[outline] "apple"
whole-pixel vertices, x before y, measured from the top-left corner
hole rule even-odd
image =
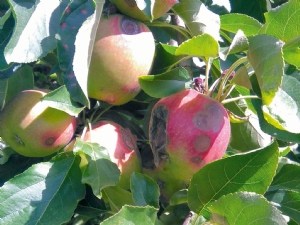
[[[76,128],[76,118],[63,111],[49,107],[46,101],[42,101],[42,97],[47,93],[40,90],[25,90],[18,93],[4,108],[0,115],[0,135],[5,142],[7,144],[18,153],[21,155],[29,157],[42,157],[50,155],[58,151],[68,144],[75,132]]]
[[[159,18],[165,14],[177,3],[178,3],[178,0],[156,0],[150,3],[147,9],[147,7],[146,3],[142,2],[143,3],[133,0],[111,0],[112,3],[116,6],[119,11],[126,15],[141,21],[151,21]]]
[[[119,14],[115,14],[107,17],[102,17],[99,24],[93,49],[89,71],[88,80],[88,96],[97,100],[103,101],[113,105],[122,105],[132,100],[140,91],[140,86],[138,80],[138,76],[148,74],[151,69],[155,52],[155,40],[149,28],[144,24],[125,16]]]
[[[149,137],[150,145],[154,154],[155,163],[157,168],[150,172],[160,182],[162,189],[162,193],[169,197],[175,192],[179,190],[187,187],[194,173],[207,164],[223,157],[227,149],[230,139],[230,121],[226,110],[221,103],[193,89],[187,89],[161,99],[153,106],[150,118],[149,131]]]
[[[141,171],[141,166],[138,153],[137,143],[137,139],[135,135],[128,129],[115,122],[108,120],[102,120],[92,125],[91,129],[86,132],[84,136],[84,140],[89,142],[96,143],[103,147],[107,150],[111,160],[113,162],[117,165],[120,171],[120,177],[119,186],[125,189],[129,189],[130,185],[130,177],[133,171],[137,172]]]

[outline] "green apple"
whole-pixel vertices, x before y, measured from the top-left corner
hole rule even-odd
[[[151,68],[155,52],[155,42],[152,34],[148,27],[144,24],[122,15],[115,14],[108,17],[102,17],[99,24],[93,49],[89,71],[88,80],[88,96],[95,99],[106,102],[112,105],[121,105],[126,103],[133,99],[140,91],[140,86],[138,80],[138,76],[148,74]]]
[[[17,94],[4,108],[0,115],[0,135],[7,144],[18,153],[24,156],[31,157],[44,157],[52,154],[63,148],[70,141],[74,134],[76,129],[76,118],[63,111],[49,107],[47,103],[41,100],[46,93],[46,92],[38,90],[26,90]]]

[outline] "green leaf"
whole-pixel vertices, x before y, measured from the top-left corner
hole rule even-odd
[[[179,45],[175,52],[176,55],[186,55],[192,57],[201,57],[206,59],[210,58],[214,58],[218,57],[219,51],[219,45],[217,41],[211,36],[208,34],[202,34],[204,35],[199,35],[192,38]]]
[[[300,134],[298,133],[293,133],[289,132],[286,130],[279,129],[276,127],[271,123],[273,121],[268,121],[265,119],[265,115],[263,113],[262,108],[265,107],[260,99],[252,99],[252,105],[253,105],[255,109],[259,119],[259,123],[262,130],[263,131],[268,134],[280,140],[288,142],[293,142],[300,143]]]
[[[285,44],[283,47],[283,52],[285,61],[289,62],[288,63],[293,65],[299,68],[300,66],[300,36],[298,36],[298,37],[286,43]]]
[[[75,76],[81,89],[85,96],[88,96],[87,91],[87,80],[91,58],[92,52],[93,47],[97,29],[100,19],[102,12],[103,7],[105,0],[97,0],[99,1],[94,1],[95,7],[94,13],[85,20],[82,25],[79,29],[75,41],[75,49],[73,61],[72,63]],[[84,12],[85,9],[80,9]],[[88,6],[87,9],[91,10]],[[91,0],[87,2],[92,2]],[[71,86],[68,87],[71,89]]]
[[[120,172],[116,164],[109,160],[109,156],[107,150],[103,147],[99,146],[98,144],[94,143],[85,142],[77,138],[75,143],[73,152],[76,154],[80,154],[84,153],[84,156],[81,156],[87,161],[87,165],[82,168],[82,182],[91,185],[94,195],[101,196],[101,190],[106,187],[111,186],[115,186],[119,182]]]
[[[235,13],[244,14],[254,18],[261,22],[265,21],[264,20],[264,14],[267,10],[267,1],[255,0],[230,0],[231,9],[231,13]]]
[[[2,100],[4,104],[8,102],[11,99],[18,93],[21,91],[28,89],[33,89],[34,85],[34,75],[32,69],[29,65],[23,64],[25,65],[20,66],[7,80],[0,80],[0,83],[2,83],[2,85],[5,85],[3,89],[1,89],[3,93],[3,98]]]
[[[266,198],[270,201],[274,202],[277,208],[285,215],[290,217],[291,218],[299,224],[300,224],[300,192],[285,190],[279,190],[273,192],[267,193]]]
[[[289,190],[296,191],[300,192],[300,165],[294,164],[286,164],[281,168],[274,178],[274,179],[269,189],[269,191],[280,190],[278,189],[285,190]]]
[[[230,157],[221,159],[206,165],[193,176],[190,185],[188,193],[188,203],[192,211],[199,212],[205,209],[210,203],[224,195],[234,192],[241,191],[255,192],[259,194],[264,194],[268,188],[275,174],[278,162],[279,153],[277,144],[273,143],[265,148],[241,154],[234,155]]]
[[[142,90],[149,95],[156,98],[161,98],[177,92],[186,88],[186,83],[191,79],[188,72],[185,68],[181,67],[179,67],[169,71],[168,71],[164,73],[156,75],[145,75],[139,76],[139,82]]]
[[[254,70],[259,86],[263,102],[266,105],[270,104],[275,95],[278,90],[282,80],[284,66],[282,49],[283,43],[279,40],[271,36],[263,35],[258,35],[249,39],[249,43],[248,58]]]
[[[220,56],[224,62],[229,54],[239,53],[244,51],[247,50],[249,45],[248,40],[244,34],[243,31],[239,30],[238,31],[234,37],[231,44],[230,45],[225,51],[220,53]]]
[[[134,205],[134,202],[132,197],[132,193],[118,186],[111,186],[103,189],[102,192],[103,199],[110,205],[111,210],[115,213],[116,213],[125,205]]]
[[[27,63],[35,61],[45,55],[56,47],[56,40],[55,35],[59,27],[59,20],[63,10],[66,1],[55,0],[49,1],[40,1],[42,0],[32,1],[10,0],[9,1],[11,5],[16,22],[15,28],[11,37],[5,49],[5,58],[8,63],[14,62],[23,63]]]
[[[208,207],[213,214],[212,218],[217,219],[216,222],[221,219],[226,221],[225,224],[245,225],[246,224],[269,225],[283,225],[287,223],[280,211],[269,202],[261,195],[255,193],[245,192],[236,192],[223,196],[214,202]]]
[[[158,43],[156,46],[156,55],[154,58],[153,66],[152,70],[151,70],[153,74],[166,72],[169,67],[178,63],[180,59],[184,58],[182,57],[184,56],[177,56],[176,57],[175,52],[177,48],[176,46],[168,45],[169,44]]]
[[[244,14],[232,13],[223,15],[220,16],[221,24],[221,29],[227,31],[234,33],[236,33],[240,30],[242,30],[245,35],[248,36],[257,35],[260,30],[262,26],[262,24],[258,21],[252,17],[248,16]]]
[[[80,0],[78,1],[71,1],[66,8],[62,16],[60,23],[60,27],[58,32],[60,39],[57,44],[57,48],[59,64],[62,71],[62,78],[73,99],[85,106],[89,106],[89,100],[87,96],[87,77],[91,54],[93,44],[95,36],[96,28],[102,12],[102,7],[104,2],[97,1],[97,3],[89,0]]]
[[[300,83],[296,78],[289,76],[283,76],[282,84],[276,93],[271,103],[266,106],[262,106],[264,117],[266,121],[281,130],[285,130],[291,133],[295,133],[300,134],[300,101],[299,97],[300,93],[299,87]]]
[[[140,173],[135,172],[131,175],[130,182],[130,187],[135,205],[140,206],[145,206],[149,205],[155,207],[155,208],[159,208],[159,194],[160,196],[159,188],[158,184],[151,178],[148,176],[144,175]]]
[[[155,224],[155,223],[157,216],[156,216],[158,209],[155,208],[151,206],[140,207],[134,206],[124,205],[120,211],[114,215],[110,217],[104,221],[99,224],[102,225],[123,225],[121,224],[139,225],[143,224],[144,225],[151,225]]]
[[[189,0],[181,0],[179,3],[174,5],[172,9],[180,18],[182,18],[185,24],[191,32],[192,36],[200,35],[205,33],[210,35],[216,40],[220,40],[219,30],[220,32],[220,19],[219,15],[214,13],[208,9],[201,1]]]
[[[10,39],[11,35],[12,35],[15,24],[15,23],[11,10],[7,10],[4,15],[0,18],[0,41],[0,71],[5,69],[9,66],[5,58],[4,53],[5,48]]]
[[[266,134],[260,129],[258,119],[256,115],[252,113],[250,114],[247,113],[247,120],[240,123],[231,123],[231,137],[230,146],[235,149],[242,152],[256,149],[264,147],[270,144],[271,144],[271,136],[270,136]]]
[[[13,178],[4,184],[0,189],[0,225],[10,225],[22,224],[33,225],[40,224],[59,225],[69,221],[73,214],[79,200],[83,198],[85,194],[85,188],[81,181],[81,173],[79,167],[79,161],[77,157],[69,157],[63,156],[55,159],[50,162],[43,162],[34,165],[21,174]]]
[[[298,0],[289,0],[287,3],[283,4],[279,7],[272,9],[266,13],[265,12],[265,17],[266,21],[261,31],[262,34],[266,34],[274,36],[281,40],[286,42],[287,41],[291,40],[299,36],[299,32],[300,10],[300,1]]]
[[[64,111],[69,114],[73,116],[78,116],[78,115],[84,108],[85,107],[80,107],[79,108],[78,103],[74,102],[71,97],[65,86],[63,86],[65,85],[61,86],[57,89],[48,93],[48,94],[43,97],[43,101],[46,101],[49,105],[51,107]]]

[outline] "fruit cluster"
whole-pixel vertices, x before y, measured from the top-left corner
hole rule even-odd
[[[144,172],[158,181],[163,195],[168,198],[175,192],[187,186],[193,174],[208,163],[223,157],[228,145],[230,137],[230,124],[226,110],[220,103],[194,89],[187,89],[158,100],[152,108],[149,123],[149,145],[152,150],[155,168],[151,169],[142,168],[136,134],[129,129],[111,120],[105,120],[101,118],[86,129],[86,132],[81,134],[82,140],[99,144],[107,149],[112,162],[116,164],[121,172],[120,183],[121,187],[128,189],[130,176],[133,171]],[[114,106],[124,105],[131,101],[140,93],[139,76],[150,74],[155,54],[155,40],[151,31],[142,21],[151,21],[164,15],[177,1],[167,0],[156,1],[149,18],[137,5],[135,1],[112,0],[122,14],[114,14],[102,17],[99,23],[91,59],[88,81],[88,98]],[[51,155],[61,150],[77,135],[78,119],[61,110],[53,108],[42,99],[46,92],[39,90],[25,90],[16,95],[5,107],[0,116],[0,137],[19,154],[29,157],[42,157]]]

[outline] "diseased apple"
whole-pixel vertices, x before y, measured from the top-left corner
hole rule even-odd
[[[115,14],[108,17],[102,17],[99,24],[93,49],[89,71],[88,80],[88,97],[106,102],[112,105],[121,105],[126,103],[133,99],[140,91],[138,79],[139,76],[148,74],[152,66],[155,50],[155,43],[153,35],[146,25],[130,18],[119,14]]]
[[[111,0],[112,3],[117,7],[119,11],[126,15],[141,21],[151,21],[157,19],[165,14],[177,3],[178,3],[178,0],[156,0],[150,3],[152,4],[147,9],[146,3],[142,2],[139,2],[135,0]]]
[[[187,186],[194,173],[207,164],[215,160],[222,158],[228,146],[230,138],[230,123],[228,115],[223,105],[209,97],[206,96],[193,89],[187,89],[179,92],[170,96],[160,99],[154,106],[151,113],[149,132],[150,145],[154,154],[155,163],[157,167],[155,170],[150,172],[160,182],[162,189],[162,193],[169,197],[175,192]]]
[[[93,125],[90,131],[89,129],[84,136],[84,140],[87,141],[99,144],[101,146],[107,149],[107,150],[112,162],[114,162],[118,167],[121,173],[120,177],[119,186],[129,190],[130,184],[130,179],[131,173],[135,171],[137,172],[141,171],[141,167],[139,158],[138,153],[136,136],[127,128],[122,127],[121,125],[115,122],[107,120],[102,120]]]
[[[63,148],[70,141],[74,134],[76,129],[76,118],[63,111],[49,107],[47,103],[41,100],[46,93],[44,91],[36,90],[25,90],[16,95],[5,107],[0,116],[0,135],[7,144],[18,153],[24,156],[31,157],[42,157],[50,155]]]

